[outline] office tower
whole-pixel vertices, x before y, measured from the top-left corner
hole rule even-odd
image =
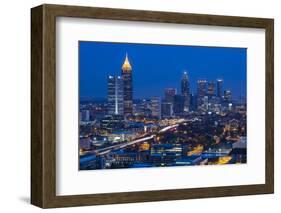
[[[194,94],[190,94],[190,110],[192,111],[196,111],[197,109],[197,96]]]
[[[215,95],[215,82],[214,81],[210,81],[208,82],[207,91],[207,95],[210,99],[210,97],[214,97]]]
[[[165,98],[164,96],[165,101],[169,103],[173,103],[174,102],[174,98],[177,92],[178,91],[174,88],[166,88],[164,93],[166,94],[164,94]]]
[[[208,110],[210,105],[209,104],[208,96],[204,96],[203,99],[203,105],[201,105],[204,111],[207,111]]]
[[[160,119],[161,117],[161,101],[159,97],[152,97],[151,102],[151,115],[154,117],[156,117]]]
[[[204,97],[206,95],[207,91],[207,81],[205,80],[198,80],[197,83],[197,96],[200,97]]]
[[[161,112],[162,118],[169,118],[173,116],[173,104],[168,102],[164,102],[166,101],[162,102],[161,107]]]
[[[222,98],[223,94],[223,80],[221,79],[217,79],[217,97]]]
[[[108,114],[113,115],[123,115],[124,111],[123,100],[123,81],[121,77],[119,76],[108,76]]]
[[[207,94],[207,81],[205,80],[201,80],[203,79],[197,81],[197,103],[198,109],[201,109],[203,104],[204,104],[204,100],[203,100],[204,98]]]
[[[123,87],[124,105],[124,114],[127,118],[127,116],[131,116],[133,111],[133,94],[132,75],[132,68],[129,61],[127,53],[124,62],[122,66],[122,71]]]
[[[183,95],[175,95],[174,99],[174,103],[173,108],[174,114],[178,116],[178,115],[182,115],[184,111],[184,100],[185,100]]]
[[[141,100],[140,105],[140,113],[141,111],[140,115],[142,115],[146,117],[147,117],[151,116],[151,112],[150,107],[151,109],[150,105],[150,101],[146,99],[142,99],[144,100]]]
[[[224,93],[224,100],[227,102],[231,102],[232,98],[232,94],[230,90],[225,90]]]
[[[190,101],[190,86],[188,77],[187,72],[184,72],[181,82],[181,93],[184,97],[184,110],[185,112],[189,111]]]

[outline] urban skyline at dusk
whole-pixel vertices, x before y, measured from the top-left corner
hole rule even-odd
[[[130,52],[126,50],[118,70],[113,72],[108,70],[109,64],[114,64],[115,59],[108,56],[114,52],[115,44],[111,44],[111,49],[101,48],[107,56],[91,59],[92,53],[82,50],[79,55],[80,63],[79,72],[80,76],[79,131],[79,170],[135,168],[208,165],[234,164],[247,163],[247,99],[240,92],[246,89],[246,82],[244,78],[246,74],[246,50],[240,50],[234,54],[229,47],[226,52],[221,48],[188,47],[188,51],[182,46],[175,46],[171,47],[160,45],[135,45],[135,51],[145,48],[151,54],[159,53],[156,60],[149,58],[143,61],[142,65],[146,65],[148,71],[136,74],[135,67],[131,61]],[[198,48],[200,49],[200,57],[209,57],[209,62],[216,56],[222,60],[220,69],[240,67],[235,73],[227,71],[228,75],[221,76],[222,72],[218,71],[211,73],[207,71],[200,73],[200,77],[195,80],[190,78],[190,73],[183,69],[180,76],[175,75],[171,70],[177,70],[177,66],[170,68],[165,66],[171,62],[175,64],[186,64],[179,58],[189,51],[198,57]],[[92,72],[88,71],[92,63],[103,64],[98,66],[103,73],[96,74],[96,78],[92,79]],[[83,100],[83,90],[90,88],[97,91],[91,93],[89,100]],[[209,64],[209,71],[217,67],[216,62]],[[168,54],[171,61],[162,61]],[[203,63],[208,60],[196,60],[196,63]],[[85,63],[84,56],[92,62]],[[103,43],[99,43],[98,47],[104,47]],[[209,52],[205,56],[201,55],[205,51]],[[233,84],[240,78],[239,83]],[[237,93],[237,98],[232,94]],[[157,74],[160,69],[162,73]],[[86,81],[91,82],[89,86]],[[224,54],[228,54],[227,58]]]
[[[79,50],[80,60],[79,64],[80,74],[80,100],[89,100],[105,98],[107,94],[106,80],[108,75],[118,75],[126,52],[130,58],[130,62],[134,68],[133,88],[134,98],[138,99],[145,98],[152,96],[159,96],[163,98],[162,91],[166,88],[175,88],[179,90],[178,79],[181,78],[183,72],[187,72],[190,80],[190,87],[191,93],[196,93],[197,87],[197,80],[202,79],[209,81],[215,81],[221,78],[227,83],[225,88],[233,91],[233,97],[238,98],[240,95],[246,97],[246,48],[240,48],[207,47],[191,46],[160,45],[146,44],[135,44],[117,43],[97,42],[79,41]],[[161,82],[154,83],[161,75]],[[143,87],[144,83],[147,86]]]

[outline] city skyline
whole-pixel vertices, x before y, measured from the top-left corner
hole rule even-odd
[[[247,101],[245,98],[241,98],[237,99],[233,98],[231,90],[224,90],[224,82],[222,78],[212,81],[214,80],[209,81],[202,79],[197,80],[197,88],[195,93],[191,93],[190,86],[190,80],[186,71],[184,71],[180,80],[180,90],[178,93],[177,88],[166,88],[163,90],[164,98],[160,96],[153,96],[141,99],[141,102],[151,101],[150,107],[146,106],[146,108],[150,108],[151,112],[151,116],[159,119],[164,117],[169,118],[176,116],[185,116],[192,112],[212,112],[219,113],[225,107],[231,107],[235,103]],[[127,52],[121,68],[121,75],[109,75],[107,85],[107,101],[102,103],[106,103],[108,115],[120,115],[126,118],[138,115],[137,110],[137,104],[133,94],[133,70]]]
[[[80,75],[80,100],[87,100],[107,98],[107,91],[106,82],[109,75],[115,76],[120,75],[122,65],[124,61],[124,56],[128,53],[133,70],[133,89],[134,99],[140,99],[155,96],[164,98],[163,90],[166,88],[176,88],[179,93],[181,88],[177,80],[182,77],[183,73],[187,72],[190,83],[190,92],[194,94],[197,90],[197,82],[200,78],[209,81],[215,81],[221,78],[226,82],[224,90],[231,89],[233,97],[237,98],[241,96],[246,97],[246,48],[203,47],[164,45],[136,44],[132,44],[97,42],[89,42],[79,41],[79,47],[80,61],[79,65]],[[163,53],[175,48],[179,48],[171,54]],[[152,81],[157,79],[161,74],[161,81],[156,84]],[[182,53],[186,53],[187,60],[182,57]],[[201,55],[202,59],[198,62],[198,55]],[[138,59],[137,55],[146,56]],[[111,57],[112,53],[116,56]],[[150,48],[150,51],[144,52]],[[162,60],[167,58],[171,60]],[[191,71],[196,69],[195,73]],[[196,56],[197,60],[193,60]],[[210,71],[215,69],[215,72]]]
[[[89,84],[101,89],[97,96],[103,96],[103,100],[84,101],[80,94],[79,115],[79,170],[135,168],[160,167],[167,166],[184,166],[213,165],[247,163],[247,105],[246,98],[239,98],[233,97],[233,92],[240,94],[229,85],[229,81],[233,83],[228,76],[221,76],[220,71],[211,74],[207,71],[200,74],[200,78],[193,80],[187,71],[182,70],[180,76],[174,74],[171,70],[180,70],[174,65],[169,72],[164,69],[166,62],[159,59],[151,61],[151,64],[147,64],[147,60],[137,59],[144,65],[149,65],[146,72],[139,73],[139,66],[131,61],[130,54],[126,51],[120,64],[119,69],[115,68],[115,59],[106,63],[98,58],[92,63],[103,64],[102,68],[109,69],[111,61],[114,67],[114,72],[105,72],[93,79],[88,75]],[[184,62],[179,58],[186,47],[179,46],[172,51],[171,46],[148,45],[140,48],[149,47],[148,52],[155,54],[155,48],[161,49],[160,55],[174,55],[180,64]],[[244,62],[246,51],[244,56],[241,52],[239,57],[234,58],[236,64],[242,64],[243,68],[239,69],[235,73],[241,79],[240,84],[246,88],[246,84],[241,73],[246,72]],[[221,55],[220,60],[227,58],[221,54],[217,55],[218,49],[209,48],[209,60]],[[80,88],[86,89],[88,84],[85,85],[85,75],[80,68]],[[110,59],[110,53],[116,53],[112,48],[115,44],[106,51],[107,55],[104,59]],[[79,56],[82,65],[84,57],[88,58],[93,55],[84,53]],[[192,52],[196,54],[197,48],[192,47]],[[161,66],[162,73],[156,75]],[[202,63],[207,60],[196,60]],[[233,56],[233,53],[229,53],[228,57]],[[141,49],[135,48],[135,53]],[[157,65],[157,70],[152,68]],[[94,67],[88,66],[89,70]],[[104,44],[99,43],[102,48]],[[213,70],[215,66],[211,66]]]

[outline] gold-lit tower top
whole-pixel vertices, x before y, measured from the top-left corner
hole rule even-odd
[[[128,55],[126,52],[126,57],[124,62],[122,66],[122,70],[125,72],[129,72],[133,69],[132,68],[129,61],[128,56]]]

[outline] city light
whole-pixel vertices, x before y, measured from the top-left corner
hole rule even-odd
[[[107,97],[101,100],[80,102],[79,109],[80,126],[79,133],[79,153],[80,159],[79,170],[131,168],[177,166],[216,165],[226,164],[247,163],[247,149],[246,101],[235,100],[230,89],[223,90],[227,82],[223,78],[211,79],[204,78],[200,79],[191,79],[188,71],[183,71],[177,82],[178,86],[174,88],[169,85],[157,96],[134,98],[134,70],[127,53],[120,69],[120,75],[107,75]],[[191,86],[194,82],[196,90],[192,91]]]

